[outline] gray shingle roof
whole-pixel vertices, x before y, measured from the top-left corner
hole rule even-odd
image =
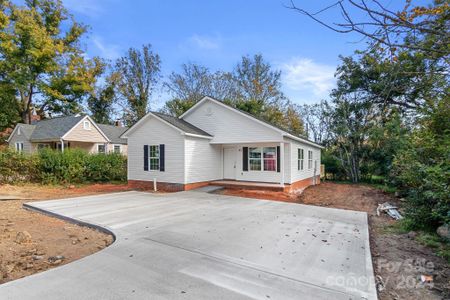
[[[120,136],[129,128],[125,127],[122,127],[110,125],[102,124],[97,124],[98,126],[108,138],[111,142],[111,143],[120,144],[127,144],[127,139],[120,138]]]
[[[18,130],[20,127],[21,134],[23,134],[26,138],[29,141],[32,134],[35,129],[36,126],[34,125],[19,123],[18,125],[17,123]]]
[[[59,117],[51,119],[45,120],[40,121],[35,124],[35,128],[30,138],[32,140],[49,140],[60,139],[65,134],[81,120],[85,116],[68,116],[64,117]]]
[[[153,114],[174,126],[186,133],[200,135],[207,136],[211,136],[211,135],[204,131],[198,128],[182,119],[168,115],[156,112],[152,112]]]

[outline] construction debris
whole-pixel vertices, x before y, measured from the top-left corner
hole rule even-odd
[[[421,282],[424,283],[429,283],[433,282],[433,276],[431,275],[421,275]]]
[[[377,210],[377,215],[380,216],[381,212],[385,212],[391,217],[396,220],[402,219],[403,218],[399,212],[398,211],[396,206],[394,206],[387,202],[378,205]]]

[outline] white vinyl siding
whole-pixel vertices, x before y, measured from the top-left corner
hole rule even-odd
[[[271,142],[282,141],[282,136],[280,132],[270,128],[247,116],[244,116],[221,105],[212,101],[205,101],[193,111],[185,116],[184,120],[202,129],[213,136],[211,143],[244,143]]]
[[[316,147],[297,141],[288,138],[285,140],[290,142],[290,147],[295,151],[291,151],[290,158],[291,170],[290,179],[285,181],[288,183],[292,183],[309,178],[314,177],[314,165],[313,161],[316,160],[317,162],[316,176],[320,174],[320,148]],[[301,170],[298,169],[299,161],[299,156],[298,149],[303,149],[304,157],[303,169]],[[311,168],[308,168],[308,152],[310,151],[312,152],[312,156],[314,160],[311,160]]]
[[[128,179],[133,180],[140,180],[151,181],[155,178],[158,182],[179,183],[183,184],[185,180],[184,163],[184,136],[177,130],[157,119],[153,117],[149,117],[135,128],[128,138]],[[159,145],[165,143],[165,172],[153,170],[144,171],[144,145]]]
[[[185,183],[194,183],[215,180],[223,179],[222,162],[222,145],[211,145],[208,139],[197,138],[193,137],[185,137],[185,168],[186,172]]]

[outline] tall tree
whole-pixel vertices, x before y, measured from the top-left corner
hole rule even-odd
[[[305,104],[298,108],[299,111],[305,125],[307,126],[306,133],[311,139],[317,143],[322,144],[328,140],[328,135],[330,128],[331,117],[330,113],[331,109],[329,103],[323,100],[319,103],[311,104]]]
[[[113,76],[109,76],[106,80],[106,83],[102,86],[97,87],[94,92],[90,96],[87,101],[88,107],[91,113],[91,116],[95,122],[103,124],[112,124],[112,116],[114,113],[114,105],[116,100],[115,89],[116,84]]]
[[[182,69],[180,73],[173,72],[169,77],[167,82],[163,83],[165,87],[175,98],[167,102],[163,110],[170,114],[178,116],[182,114],[205,96],[210,96],[217,99],[224,100],[233,98],[235,89],[234,86],[234,82],[231,73],[220,71],[213,73],[206,67],[192,63],[182,64]]]
[[[286,99],[281,90],[281,71],[273,70],[271,65],[267,62],[266,62],[261,54],[257,54],[252,57],[248,56],[244,56],[236,66],[233,73],[236,84],[239,97],[241,101],[254,101],[255,104],[259,106],[259,110],[264,110],[264,107],[268,105],[277,105],[282,101]]]
[[[13,87],[14,93],[18,98],[17,110],[23,122],[30,123],[32,107],[39,107],[38,113],[42,115],[46,112],[64,113],[69,114],[81,110],[81,103],[84,97],[93,91],[96,79],[102,69],[102,62],[97,58],[90,60],[86,59],[80,47],[80,41],[87,28],[73,20],[64,7],[61,0],[26,0],[24,6],[18,6],[6,0],[2,0],[0,4],[0,79]]]
[[[142,45],[142,50],[130,48],[125,56],[118,59],[115,66],[115,75],[117,78],[117,90],[123,101],[123,105],[125,112],[124,119],[128,124],[132,124],[141,118],[147,113],[149,106],[150,98],[160,78],[160,69],[161,61],[159,55],[152,51],[151,44]]]
[[[388,5],[376,0],[357,0],[337,1],[324,7],[318,7],[315,12],[296,5],[296,1],[292,0],[288,8],[310,18],[329,29],[339,33],[356,33],[368,39],[372,45],[378,45],[394,56],[397,51],[409,51],[420,52],[426,55],[430,55],[439,60],[443,59],[448,68],[450,62],[448,57],[449,51],[448,41],[450,40],[450,6],[448,0],[434,0],[432,4],[427,6],[413,4],[411,0],[405,0],[403,6],[400,10],[390,8]],[[328,13],[333,10],[337,10],[340,19],[330,19]]]

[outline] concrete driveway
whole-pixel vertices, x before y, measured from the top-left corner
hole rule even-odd
[[[368,235],[367,217],[365,213],[269,201],[241,198],[191,191],[168,194],[155,194],[139,192],[130,192],[30,203],[32,207],[65,217],[101,226],[110,230],[116,235],[116,240],[110,247],[75,262],[41,273],[0,285],[0,299],[223,299],[376,299]]]

